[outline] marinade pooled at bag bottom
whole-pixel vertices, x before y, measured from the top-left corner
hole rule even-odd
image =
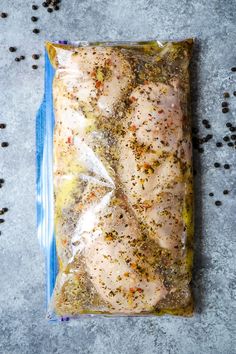
[[[53,90],[55,116],[54,157],[55,226],[58,258],[60,267],[52,302],[52,309],[60,316],[77,315],[83,313],[108,313],[127,314],[168,312],[179,314],[191,314],[192,302],[189,284],[191,278],[192,192],[190,126],[187,114],[188,76],[188,66],[191,43],[182,42],[161,46],[152,44],[133,47],[95,47],[75,48],[48,44],[49,57],[56,68]]]

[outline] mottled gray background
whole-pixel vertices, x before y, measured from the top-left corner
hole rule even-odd
[[[230,67],[236,64],[236,2],[232,0],[201,0],[197,1],[181,0],[94,0],[62,0],[61,11],[48,14],[42,6],[36,13],[31,10],[32,0],[0,0],[0,11],[9,12],[9,18],[0,20],[0,122],[7,122],[7,129],[0,131],[0,141],[10,141],[7,149],[0,148],[0,172],[6,183],[0,191],[0,207],[9,207],[5,223],[1,225],[0,248],[0,353],[8,354],[39,353],[109,353],[136,354],[140,353],[221,354],[235,354],[235,310],[236,280],[235,271],[236,207],[235,188],[236,168],[235,150],[226,146],[216,149],[214,143],[226,133],[225,122],[236,120],[236,97],[230,97],[231,112],[224,116],[220,111],[223,90],[236,91],[236,74],[231,73]],[[43,90],[43,56],[39,61],[39,68],[36,72],[31,69],[33,52],[43,53],[44,39],[55,40],[61,39],[78,40],[130,40],[155,38],[162,39],[177,39],[192,36],[197,37],[192,68],[193,121],[205,135],[201,120],[207,118],[211,122],[214,139],[204,147],[204,154],[194,156],[198,173],[196,179],[196,249],[194,279],[193,283],[197,304],[197,313],[190,319],[172,317],[150,318],[82,319],[75,324],[52,324],[45,320],[45,295],[44,258],[39,249],[36,234],[35,203],[35,113],[41,101]],[[18,47],[17,54],[25,54],[26,60],[19,63],[14,62],[15,54],[8,51],[9,45]],[[29,20],[33,14],[40,17],[37,26],[42,30],[38,36],[31,33],[34,24]],[[231,163],[231,170],[216,169],[212,166],[215,161]],[[224,203],[218,209],[214,204],[215,199],[208,196],[211,191]],[[230,190],[229,196],[223,196],[222,191],[226,188]]]

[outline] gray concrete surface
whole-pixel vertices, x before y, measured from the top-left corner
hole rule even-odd
[[[236,122],[236,97],[230,97],[231,112],[225,115],[220,112],[223,90],[236,91],[236,74],[230,73],[230,67],[236,64],[236,0],[200,0],[196,1],[182,0],[93,0],[62,0],[61,10],[52,14],[47,13],[42,7],[35,14],[31,9],[32,1],[0,0],[0,10],[9,13],[8,19],[0,19],[0,122],[7,122],[7,129],[0,131],[0,141],[10,141],[7,149],[0,148],[0,174],[6,181],[0,192],[0,207],[8,206],[9,210],[5,218],[6,222],[1,226],[0,247],[0,353],[6,354],[61,353],[69,354],[78,353],[136,354],[140,353],[221,354],[236,354],[235,339],[235,315],[236,277],[235,273],[236,207],[236,151],[226,146],[216,149],[215,142],[227,132],[225,125],[226,121]],[[45,307],[44,258],[39,249],[36,236],[35,203],[35,113],[41,101],[43,90],[43,57],[39,61],[39,70],[31,70],[33,52],[43,53],[43,43],[45,39],[94,40],[128,40],[156,38],[161,39],[177,39],[192,36],[197,38],[192,67],[192,103],[194,124],[200,127],[201,133],[205,132],[200,120],[208,118],[212,125],[213,140],[204,146],[205,152],[200,156],[195,154],[195,164],[198,170],[196,181],[196,237],[194,279],[193,283],[197,306],[195,317],[189,319],[172,317],[150,318],[82,319],[76,323],[62,324],[50,324],[45,319]],[[26,55],[26,60],[19,63],[14,62],[15,55],[8,51],[9,45],[18,47],[17,54]],[[216,169],[212,166],[215,161],[231,163],[231,170]],[[36,26],[29,20],[33,14],[40,17]],[[213,204],[216,198],[222,200],[223,204],[219,209]],[[33,35],[31,29],[38,26],[41,30],[40,35]],[[229,196],[223,196],[222,191],[226,188],[230,190]],[[215,192],[215,199],[207,196],[210,191]]]

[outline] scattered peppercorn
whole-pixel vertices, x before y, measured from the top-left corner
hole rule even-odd
[[[9,143],[7,142],[2,142],[1,145],[3,147],[8,147]]]
[[[210,141],[208,140],[212,139],[213,135],[212,134],[208,134],[205,139],[207,140],[205,141]]]
[[[37,65],[32,65],[32,69],[36,70],[38,67]]]
[[[229,98],[230,96],[228,92],[226,92],[222,95],[224,95],[224,98]]]
[[[226,101],[222,102],[222,107],[228,107],[228,102],[224,102]]]
[[[33,33],[37,34],[40,33],[40,30],[36,28],[34,30],[33,28]]]
[[[45,2],[43,2],[42,5],[44,7],[48,7],[48,4]]]
[[[233,125],[229,122],[227,122],[226,125],[226,127],[231,127]]]
[[[228,164],[224,164],[224,168],[226,169],[230,169],[230,165]]]
[[[4,179],[0,178],[0,183],[2,184],[6,181]]]
[[[36,5],[32,5],[32,9],[34,10],[38,10],[38,6]]]
[[[19,62],[20,60],[19,56],[18,58],[17,56],[15,59],[16,62]]]
[[[25,56],[21,55],[20,58],[20,60],[25,60]]]
[[[236,135],[234,134],[232,135],[231,136],[231,140],[236,140]]]
[[[216,167],[216,168],[220,167],[220,163],[216,162],[215,164],[214,162],[214,167]]]
[[[236,130],[236,128],[231,126],[229,130],[232,132],[235,132]]]
[[[203,121],[202,119],[202,124],[206,125],[207,123],[208,125],[209,121],[205,119]]]
[[[211,127],[211,125],[210,124],[206,124],[205,127],[206,129],[210,129]]]
[[[222,109],[222,113],[228,113],[229,112],[229,108],[225,107],[223,108]]]
[[[38,17],[32,16],[31,19],[32,22],[37,22],[38,21]]]
[[[228,141],[231,139],[227,136],[226,136],[222,139],[227,142]]]
[[[3,208],[2,209],[4,213],[8,212],[8,208],[5,207]]]
[[[218,200],[215,202],[216,207],[217,206],[218,206],[222,205],[222,202]]]
[[[52,14],[53,10],[52,8],[48,8],[47,10],[50,14],[51,12]]]
[[[236,67],[232,67],[231,70],[232,72],[236,72]]]
[[[217,142],[216,145],[218,147],[222,147],[224,145],[220,142]]]
[[[224,190],[223,193],[225,195],[229,194],[229,191],[228,190]]]
[[[227,145],[231,147],[234,145],[232,142],[229,142]]]
[[[37,54],[33,54],[32,57],[34,60],[38,60],[40,56]]]
[[[235,92],[234,90],[233,95],[236,96],[236,91]]]
[[[57,11],[61,8],[57,5],[55,7],[54,5],[54,10]]]
[[[210,192],[209,195],[211,197],[215,196],[214,195],[214,193]]]
[[[0,129],[5,129],[6,128],[6,124],[5,123],[1,123],[0,125]]]
[[[1,12],[1,18],[5,18],[9,15],[8,14],[3,12],[2,14]]]
[[[9,47],[9,51],[11,52],[15,52],[17,50],[16,47]]]
[[[4,223],[5,220],[4,219],[0,219],[0,223]]]

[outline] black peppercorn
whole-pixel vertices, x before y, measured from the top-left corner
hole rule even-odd
[[[205,127],[206,129],[210,129],[211,127],[211,125],[210,124],[206,124]]]
[[[53,10],[52,8],[48,8],[47,10],[50,14],[51,12],[52,14]]]
[[[8,147],[9,143],[7,142],[2,142],[1,145],[3,147]]]
[[[236,96],[236,91],[235,92],[234,90],[233,95]]]
[[[203,121],[202,119],[202,124],[206,125],[207,123],[208,125],[209,121],[205,119]]]
[[[225,195],[229,194],[229,191],[228,190],[224,190],[223,193]]]
[[[222,147],[224,145],[220,142],[217,142],[216,145],[218,147]]]
[[[2,184],[6,181],[4,179],[0,178],[0,183]]]
[[[40,33],[40,30],[36,28],[34,30],[33,28],[33,33],[37,34]]]
[[[32,5],[32,9],[35,10],[39,9],[38,8],[38,6],[36,5]]]
[[[232,72],[236,72],[236,67],[232,67],[231,70]]]
[[[230,169],[230,165],[228,164],[224,164],[224,168],[226,169]]]
[[[0,223],[4,223],[5,220],[4,219],[0,219]]]
[[[216,206],[220,206],[222,203],[222,202],[217,200],[215,203]]]
[[[210,141],[208,140],[212,139],[213,135],[212,134],[208,134],[206,137],[206,141]]]
[[[1,18],[5,18],[9,15],[8,14],[3,12],[2,14],[1,12]]]
[[[38,67],[37,65],[32,65],[32,69],[36,70]]]
[[[229,108],[225,107],[223,108],[222,109],[222,113],[228,113],[229,112]]]
[[[31,20],[33,22],[35,22],[39,19],[37,17],[33,16],[32,15]]]
[[[221,103],[222,107],[228,107],[228,103],[224,101],[223,103],[222,101],[222,105]]]
[[[216,168],[220,167],[220,163],[216,162],[215,164],[214,162],[214,167],[216,167]]]
[[[5,129],[6,128],[6,124],[5,123],[1,123],[0,125],[0,129]],[[1,183],[1,182],[0,181],[0,183]]]
[[[231,140],[236,140],[236,135],[234,134],[232,135],[231,136]]]
[[[231,127],[233,125],[229,122],[227,122],[226,125],[226,127]]]
[[[214,195],[215,194],[211,192],[210,191],[209,196],[213,197]]]
[[[236,128],[231,126],[229,130],[232,132],[235,132],[236,130]]]
[[[228,136],[226,136],[222,139],[227,142],[228,141],[230,140]]]
[[[9,47],[9,51],[11,52],[15,52],[17,50],[16,47]]]
[[[3,208],[2,209],[4,213],[7,212],[8,212],[8,208],[5,207]]]
[[[61,8],[57,5],[55,7],[54,5],[54,10],[57,11]]]
[[[228,92],[226,92],[222,95],[224,95],[224,98],[229,98],[230,96]]]
[[[48,6],[47,2],[43,2],[42,5],[44,7],[48,7]]]
[[[33,54],[32,57],[34,60],[38,60],[40,56],[37,54]]]
[[[17,62],[21,61],[20,60],[20,58],[16,57],[15,60]]]
[[[20,60],[25,60],[25,56],[21,55],[20,58]]]
[[[234,144],[231,142],[230,141],[227,145],[230,147],[232,147]]]
[[[195,134],[199,133],[198,132],[198,128],[194,127],[192,129],[192,133]]]

